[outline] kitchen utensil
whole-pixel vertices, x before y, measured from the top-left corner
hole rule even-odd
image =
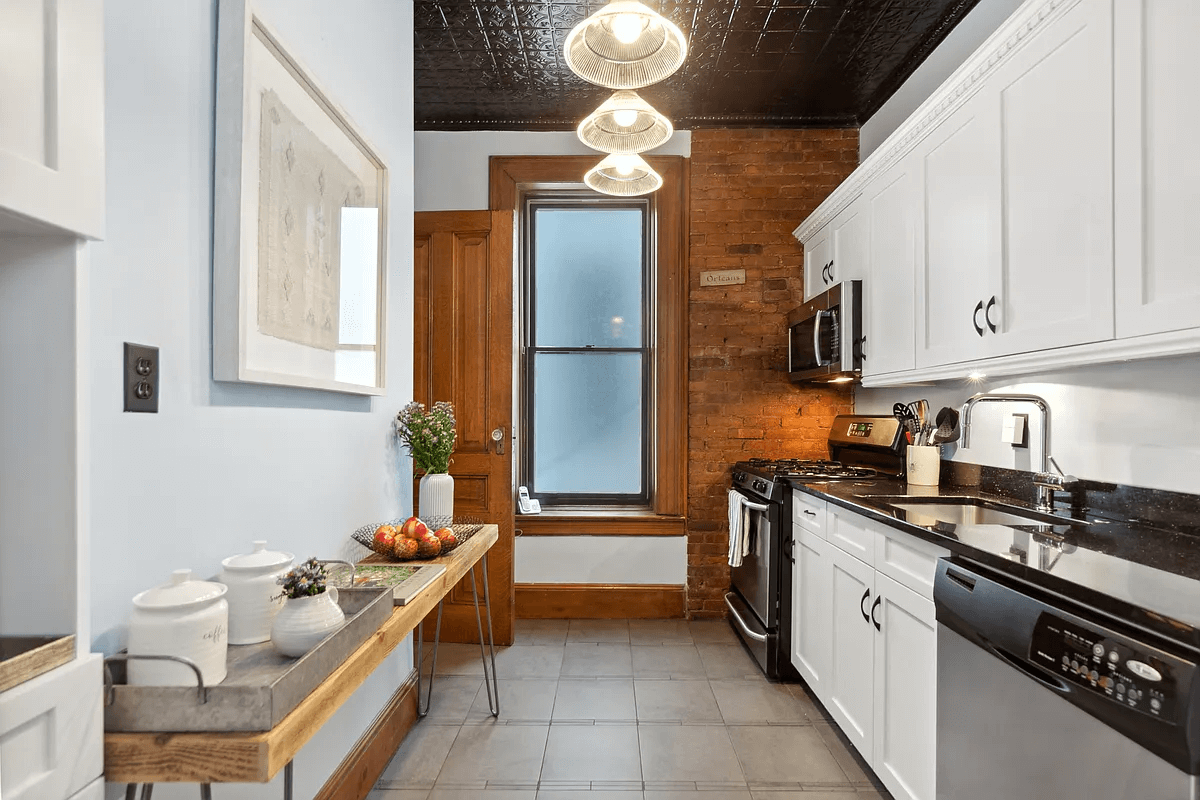
[[[955,408],[945,407],[938,412],[936,419],[936,426],[929,443],[938,445],[955,441],[958,439],[959,412]]]
[[[253,541],[253,551],[224,559],[219,580],[228,587],[227,600],[229,607],[229,644],[241,645],[265,642],[271,638],[271,629],[274,618],[284,603],[284,595],[277,581],[294,563],[294,554],[267,550],[265,540]]]
[[[134,609],[130,617],[128,651],[132,655],[169,655],[189,659],[198,665],[206,686],[219,684],[226,677],[227,635],[229,607],[225,597],[227,587],[220,583],[195,580],[190,569],[173,571],[169,582],[140,593],[133,598]],[[132,685],[155,686],[195,686],[195,673],[185,665],[164,661],[131,660],[128,664],[128,682]]]

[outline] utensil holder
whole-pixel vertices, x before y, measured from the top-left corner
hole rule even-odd
[[[940,466],[940,446],[919,446],[909,445],[906,451],[906,477],[909,484],[928,486],[935,486],[939,484]]]

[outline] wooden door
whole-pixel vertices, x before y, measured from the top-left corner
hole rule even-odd
[[[469,211],[465,212],[423,212],[415,214],[414,288],[414,399],[427,405],[443,400],[454,404],[459,439],[449,473],[455,478],[454,509],[456,518],[472,518],[499,526],[499,539],[488,555],[489,583],[496,645],[513,643],[514,592],[512,450],[513,283],[512,279],[513,213],[508,211]],[[451,642],[478,642],[478,634],[469,576],[459,583],[446,598],[441,639]],[[500,429],[502,453],[491,435]]]
[[[880,623],[875,635],[874,727],[873,768],[896,800],[934,800],[936,767],[937,633],[934,603],[877,571],[874,583],[880,607],[873,608],[872,621]]]

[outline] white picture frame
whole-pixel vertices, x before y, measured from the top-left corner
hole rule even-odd
[[[387,219],[387,170],[382,160],[341,110],[245,0],[219,0],[213,234],[213,374],[214,380],[307,388],[363,395],[385,394]]]

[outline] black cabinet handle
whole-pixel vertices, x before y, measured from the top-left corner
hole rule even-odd
[[[997,326],[991,319],[990,313],[992,308],[996,305],[997,301],[996,296],[992,296],[986,307],[985,314],[985,320],[989,329],[990,329],[992,333],[997,333]]]
[[[870,617],[877,631],[881,629],[881,625],[876,616],[876,611],[880,605],[882,600],[881,596],[877,596],[872,607]]]
[[[794,545],[794,540],[789,537],[783,542],[783,546],[782,548],[784,556],[788,559],[790,563],[794,564],[795,560],[793,551]]]
[[[835,261],[831,260],[828,265],[828,276],[829,282],[833,282],[834,278],[834,274],[833,272],[834,266],[834,262]]]
[[[984,307],[983,301],[981,300],[974,309],[972,320],[973,325],[978,335],[982,337],[984,333],[984,329],[978,322],[978,314]]]
[[[865,351],[865,343],[867,340],[867,336],[863,336],[855,341],[855,346],[857,358],[864,361],[867,357]]]
[[[870,622],[870,618],[867,611],[866,612],[865,604],[869,597],[871,592],[871,588],[867,588],[863,596],[860,601],[860,611],[865,621]]]

